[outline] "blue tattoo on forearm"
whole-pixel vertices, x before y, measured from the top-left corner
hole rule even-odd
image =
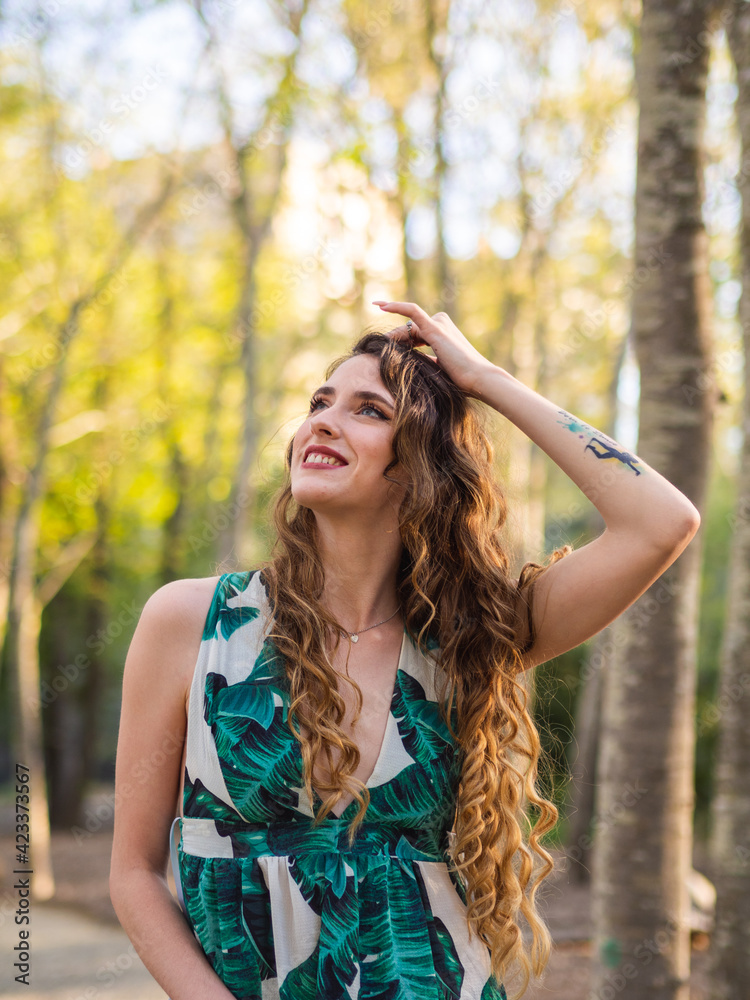
[[[566,412],[567,411],[559,411],[563,419],[556,421],[582,439],[589,439],[583,450],[589,450],[599,459],[616,459],[633,470],[639,476],[643,470],[635,466],[642,464],[640,459],[621,449],[616,442]]]

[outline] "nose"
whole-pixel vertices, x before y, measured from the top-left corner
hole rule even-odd
[[[321,408],[312,414],[309,419],[310,428],[313,433],[321,432],[331,436],[336,436],[338,432],[336,425],[336,417],[331,415],[332,406],[328,405]]]

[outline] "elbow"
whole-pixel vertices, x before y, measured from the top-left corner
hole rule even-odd
[[[121,870],[113,864],[110,869],[109,880],[109,890],[110,900],[114,909],[119,918],[124,898],[127,893],[127,879]]]
[[[122,859],[113,856],[110,868],[109,879],[109,894],[112,905],[119,919],[127,909],[129,900],[134,891],[138,889],[137,884],[140,873],[138,869],[127,863]]]
[[[661,537],[664,548],[676,557],[679,553],[683,551],[698,532],[701,522],[701,517],[699,511],[686,497],[680,507],[669,515],[662,532]]]
[[[699,529],[701,522],[701,516],[697,508],[689,500],[684,504],[685,508],[676,519],[678,523],[678,534],[680,538],[685,538],[685,545],[695,536]]]
[[[123,904],[122,881],[113,871],[110,871],[109,882],[109,895],[111,903],[117,918],[123,926],[124,908]]]
[[[697,508],[691,503],[690,508],[689,523],[688,527],[690,540],[697,533],[701,524],[701,516]]]
[[[123,867],[117,869],[113,866],[110,870],[109,883],[109,893],[111,904],[120,923],[126,931],[130,933],[134,915],[140,911],[144,900],[150,897],[152,886],[160,880],[158,874],[150,870],[137,868],[128,869]]]

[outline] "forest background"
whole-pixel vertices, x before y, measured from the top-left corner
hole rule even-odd
[[[0,781],[9,802],[21,746],[53,831],[79,831],[81,842],[110,819],[122,669],[129,641],[147,596],[169,580],[250,567],[269,553],[268,500],[281,480],[285,447],[328,363],[369,327],[390,328],[370,302],[378,298],[416,301],[431,314],[444,309],[485,357],[634,450],[639,438],[639,370],[634,341],[632,302],[671,260],[664,244],[635,260],[635,208],[638,113],[634,68],[642,10],[638,2],[428,0],[295,0],[49,1],[0,5],[0,620],[5,624],[0,693]],[[743,387],[739,179],[744,177],[736,110],[738,88],[722,4],[701,4],[687,60],[706,60],[706,124],[701,139],[712,355],[697,379],[683,387],[684,406],[715,402],[703,523],[695,658],[694,833],[698,845],[709,838],[717,746],[723,712],[719,692],[730,552],[737,523]],[[562,813],[555,842],[588,842],[593,820],[599,697],[583,711],[584,692],[605,670],[614,644],[603,636],[534,671],[534,706],[549,764],[544,778]],[[581,545],[602,529],[595,509],[551,462],[493,411],[486,412],[510,506],[507,537],[515,568],[564,544]],[[42,868],[36,892],[52,896],[54,873]],[[46,839],[41,819],[35,828],[41,853]]]

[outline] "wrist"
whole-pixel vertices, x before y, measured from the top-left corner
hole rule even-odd
[[[504,383],[517,381],[507,371],[496,365],[488,362],[477,370],[476,376],[472,384],[471,394],[484,403],[498,410],[498,390]]]

